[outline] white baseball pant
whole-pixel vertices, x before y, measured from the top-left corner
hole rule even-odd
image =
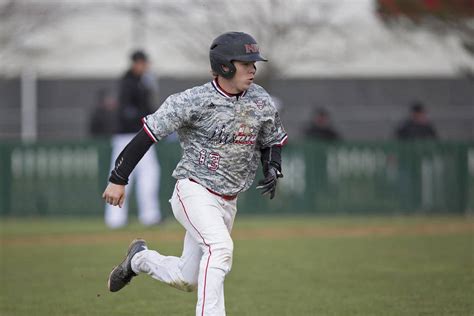
[[[220,316],[225,315],[224,293],[224,281],[226,274],[230,272],[232,263],[233,243],[230,234],[236,213],[236,207],[237,199],[227,200],[210,192],[202,186],[187,179],[177,181],[173,195],[170,201],[175,218],[186,230],[183,249],[181,257],[165,256],[154,250],[147,250],[137,253],[132,260],[132,268],[135,273],[146,273],[158,280],[185,291],[193,291],[197,286],[197,296],[196,315],[203,316]]]
[[[126,197],[130,195],[132,186],[135,184],[135,193],[137,198],[138,212],[138,217],[140,222],[145,225],[151,225],[159,223],[162,218],[160,207],[159,198],[160,165],[156,153],[155,148],[151,148],[140,161],[130,176],[129,183],[126,187]],[[127,225],[128,213],[128,197],[121,208],[106,203],[105,214],[105,222],[108,227],[113,228],[119,228]],[[133,138],[136,134],[119,134],[112,137],[112,155],[111,168],[115,168],[115,159],[125,147]]]

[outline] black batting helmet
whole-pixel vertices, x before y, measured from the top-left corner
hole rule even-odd
[[[242,32],[228,32],[217,37],[212,43],[210,49],[210,62],[212,70],[223,77],[229,79],[234,76],[236,69],[232,62],[233,61],[268,61],[260,55],[258,45],[254,38],[250,35]],[[226,66],[230,69],[225,72],[222,66]]]

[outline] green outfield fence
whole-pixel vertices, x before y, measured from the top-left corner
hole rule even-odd
[[[253,187],[239,196],[239,213],[252,213],[381,214],[436,213],[465,213],[474,210],[474,143],[352,143],[324,144],[308,142],[288,145],[284,148],[283,163],[284,178],[280,182],[276,198],[271,201],[260,196]],[[32,144],[0,144],[0,216],[45,216],[68,215],[77,216],[102,215],[104,204],[100,196],[106,184],[109,171],[111,147],[107,140],[80,142],[43,142]],[[162,142],[153,148],[158,152],[162,171],[160,197],[164,213],[170,215],[169,199],[175,182],[171,174],[181,154],[178,144]],[[132,211],[137,204],[131,203]]]

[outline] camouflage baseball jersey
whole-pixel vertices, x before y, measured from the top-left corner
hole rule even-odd
[[[177,130],[183,151],[183,155],[172,175],[177,179],[191,178],[210,190],[226,195],[234,195],[248,189],[254,180],[260,157],[260,149],[276,145],[283,145],[287,137],[271,98],[267,92],[260,86],[253,84],[243,93],[239,97],[227,95],[215,81],[169,96],[156,112],[144,118],[144,128],[153,140],[157,141]]]

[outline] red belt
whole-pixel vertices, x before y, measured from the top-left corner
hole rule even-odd
[[[206,188],[209,192],[222,198],[229,201],[233,200],[238,197],[236,196],[238,195],[224,195],[216,192],[207,188]],[[193,179],[189,178],[189,180],[193,182],[201,185],[200,183]]]

